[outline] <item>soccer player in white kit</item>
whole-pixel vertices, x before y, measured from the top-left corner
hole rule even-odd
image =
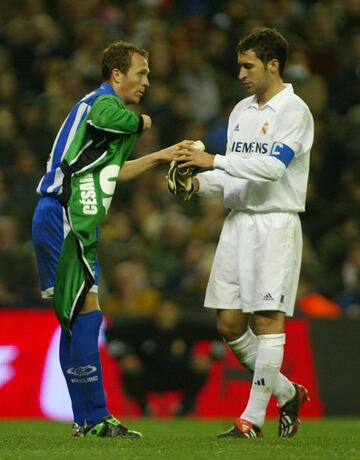
[[[219,331],[241,364],[254,373],[249,399],[244,411],[229,430],[217,436],[223,438],[242,438],[261,437],[267,407],[272,393],[277,398],[280,416],[278,433],[280,437],[292,437],[299,429],[298,413],[303,403],[309,399],[307,390],[301,385],[290,381],[280,372],[285,342],[284,324],[286,316],[293,315],[302,255],[302,232],[298,213],[304,211],[309,167],[310,151],[313,141],[313,119],[308,107],[294,92],[292,86],[283,82],[282,77],[287,56],[288,44],[284,37],[274,29],[262,28],[245,37],[237,46],[239,78],[251,95],[236,105],[229,118],[226,155],[213,155],[190,147],[177,160],[182,162],[182,167],[195,166],[209,170],[193,176],[193,190],[201,195],[210,196],[218,193],[222,194],[225,207],[231,210],[225,220],[214,259],[205,299],[205,307],[217,309]],[[252,317],[252,329],[248,326]]]

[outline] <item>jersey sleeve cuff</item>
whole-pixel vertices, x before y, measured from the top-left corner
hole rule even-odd
[[[143,118],[140,114],[139,117],[139,123],[137,131],[137,135],[139,133],[143,130],[144,122]]]
[[[214,170],[215,168],[217,169],[226,170],[227,160],[225,156],[216,154],[214,159],[213,166]]]
[[[206,195],[208,192],[210,188],[205,174],[202,174],[200,173],[195,176],[199,183],[199,188],[197,193],[201,196],[202,195]]]

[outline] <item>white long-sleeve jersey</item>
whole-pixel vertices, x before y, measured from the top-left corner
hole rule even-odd
[[[314,132],[313,118],[307,105],[294,92],[291,84],[286,84],[284,89],[278,93],[263,106],[259,107],[255,96],[248,97],[237,104],[230,115],[228,127],[226,155],[215,155],[213,170],[204,172],[197,175],[199,182],[199,195],[209,195],[223,193],[224,206],[230,209],[253,212],[301,212],[305,210],[306,189],[309,171],[310,150],[313,142]]]

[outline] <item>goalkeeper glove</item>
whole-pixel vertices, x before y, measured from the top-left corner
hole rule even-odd
[[[167,181],[168,189],[172,194],[177,195],[184,194],[184,201],[190,200],[194,190],[193,188],[192,178],[196,169],[192,167],[182,168],[178,168],[178,164],[174,159],[170,164],[167,177]]]

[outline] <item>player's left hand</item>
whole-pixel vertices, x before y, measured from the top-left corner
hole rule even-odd
[[[170,146],[157,152],[158,156],[158,160],[161,162],[170,162],[179,156],[184,154],[186,150],[193,142],[192,140],[184,140],[180,142]]]
[[[175,159],[178,163],[179,168],[193,167],[197,167],[205,169],[209,169],[213,168],[214,155],[208,153],[195,148],[188,144],[184,149],[175,153]]]

